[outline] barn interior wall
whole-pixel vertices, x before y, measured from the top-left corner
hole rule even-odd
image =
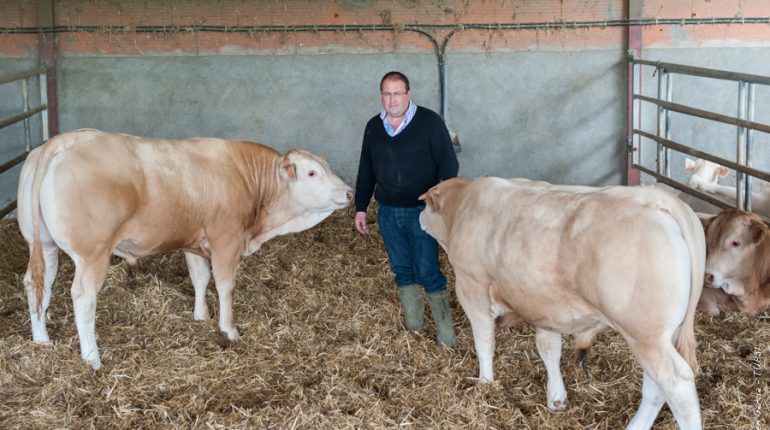
[[[600,24],[627,19],[630,8],[648,19],[676,19],[766,16],[763,0],[737,2],[641,0],[551,1],[475,1],[295,0],[259,2],[230,1],[210,2],[184,1],[158,2],[63,0],[54,4],[56,50],[60,132],[85,127],[161,137],[211,136],[258,140],[283,151],[296,145],[326,156],[333,168],[350,184],[354,183],[363,126],[380,109],[377,84],[383,73],[397,68],[412,79],[413,101],[437,111],[441,108],[438,60],[431,35],[439,46],[445,41],[446,121],[459,135],[463,151],[458,154],[462,176],[517,176],[569,184],[607,185],[624,183],[626,172],[627,26]],[[768,24],[647,25],[642,28],[643,58],[766,74],[770,32]],[[0,66],[0,74],[30,68],[37,63],[39,39],[35,31],[38,2],[21,0],[0,3]],[[3,175],[3,200],[14,197],[16,175]],[[0,133],[3,149],[18,141],[18,125]],[[9,98],[1,97],[0,114],[14,109]],[[495,28],[495,24],[527,23],[523,28]],[[697,97],[712,98],[720,95],[698,91],[690,91]],[[683,120],[681,133],[699,132]]]

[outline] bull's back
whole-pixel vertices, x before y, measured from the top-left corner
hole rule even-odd
[[[228,195],[239,192],[238,169],[234,169],[227,142],[219,139],[164,140],[109,133],[94,132],[77,135],[79,141],[56,154],[52,160],[41,189],[41,201],[49,201],[50,210],[44,211],[57,227],[58,242],[69,243],[73,248],[86,247],[95,242],[112,242],[113,246],[125,240],[130,241],[137,252],[149,253],[179,247],[196,240],[201,234],[201,227],[214,212],[222,211]]]
[[[468,254],[477,259],[469,263],[484,271],[507,291],[511,305],[525,315],[534,313],[532,303],[537,303],[542,318],[560,310],[564,303],[569,303],[583,311],[601,308],[620,313],[639,308],[639,303],[648,303],[651,308],[657,305],[646,299],[648,286],[663,281],[664,274],[685,285],[690,273],[689,254],[678,224],[665,207],[661,208],[657,193],[626,187],[598,188],[538,185],[482,181],[475,190],[471,188],[459,219],[465,220],[452,232],[461,236],[478,248]],[[664,292],[660,299],[680,303],[690,289]],[[528,300],[516,299],[526,293]],[[555,296],[564,300],[554,301]]]

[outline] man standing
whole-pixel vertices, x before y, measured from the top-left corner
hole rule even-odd
[[[357,178],[355,200],[356,204],[355,225],[359,233],[368,234],[366,210],[373,194],[378,203],[378,223],[395,279],[407,330],[422,332],[424,305],[422,292],[424,288],[438,333],[437,340],[442,345],[453,347],[456,342],[445,277],[439,267],[437,242],[420,228],[419,215],[425,205],[417,198],[440,181],[455,177],[458,171],[458,164],[446,125],[441,117],[434,112],[411,102],[409,80],[402,73],[393,71],[385,74],[380,83],[382,111],[368,122],[365,129]]]

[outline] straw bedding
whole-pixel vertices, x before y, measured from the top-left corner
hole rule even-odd
[[[126,264],[116,258],[98,298],[96,329],[104,367],[96,373],[80,359],[69,288],[74,266],[63,253],[47,322],[53,346],[35,345],[31,340],[26,297],[21,284],[29,253],[14,221],[4,220],[0,229],[0,428],[180,428],[203,429],[273,428],[325,428],[616,429],[625,427],[640,402],[641,372],[624,341],[612,330],[599,335],[589,358],[588,375],[572,359],[572,340],[566,337],[562,365],[570,402],[565,412],[553,413],[546,408],[545,371],[535,349],[532,326],[524,325],[498,331],[495,361],[496,383],[477,385],[478,366],[468,321],[454,298],[453,303],[459,345],[451,351],[435,343],[435,330],[429,321],[424,335],[404,332],[392,277],[379,235],[359,236],[352,229],[353,208],[338,211],[314,229],[274,239],[253,255],[240,261],[234,307],[242,338],[232,343],[222,339],[217,329],[217,300],[213,284],[206,295],[213,319],[206,322],[192,321],[193,290],[180,252],[145,258],[134,290],[126,285]],[[696,329],[701,370],[697,382],[705,429],[765,429],[770,423],[770,348],[770,327],[767,313],[751,318],[731,313],[714,318],[699,314]],[[673,429],[677,424],[665,406],[654,428]],[[452,271],[442,253],[442,265],[453,289]]]

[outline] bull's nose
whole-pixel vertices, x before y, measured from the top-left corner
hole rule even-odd
[[[354,196],[354,195],[352,190],[348,190],[346,193],[346,197],[348,201],[352,201]]]

